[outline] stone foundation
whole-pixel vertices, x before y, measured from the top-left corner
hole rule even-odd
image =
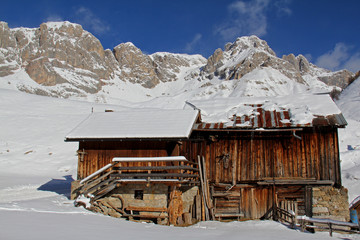
[[[153,184],[148,187],[142,184],[126,184],[128,185],[123,185],[113,190],[110,194],[119,194],[123,198],[124,202],[124,207],[130,206],[137,207],[160,207],[165,208],[167,207],[168,191],[168,186],[164,184]],[[142,198],[140,196],[142,191]],[[138,196],[135,195],[138,194]]]
[[[183,206],[183,211],[186,213],[190,213],[191,211],[192,205],[193,207],[195,197],[197,194],[199,190],[200,189],[196,186],[194,187],[190,187],[184,188],[186,187],[179,189],[183,192],[182,196]]]
[[[165,184],[157,184],[152,184],[148,186],[145,184],[125,184],[118,187],[104,197],[93,202],[91,208],[88,210],[119,218],[124,214],[129,214],[127,207],[142,209],[152,209],[162,216],[167,216],[161,220],[157,219],[156,223],[163,224],[169,224],[169,220],[173,225],[191,224],[192,220],[192,213],[195,197],[198,193],[199,190],[197,186],[189,187],[184,186],[179,188],[173,188]],[[72,188],[72,197],[76,197],[76,190],[79,184],[78,181],[74,181]],[[170,200],[172,191],[176,191],[179,197],[175,202]],[[141,214],[151,214],[154,212],[144,212],[141,210]],[[166,211],[157,212],[156,209],[166,209]],[[172,222],[170,221],[172,216],[176,219]]]
[[[328,186],[323,187],[313,187],[313,199],[312,197],[313,204],[313,217],[318,218],[329,218],[334,220],[345,221],[349,221],[350,217],[349,212],[348,196],[348,192],[346,188],[342,187],[340,189]]]

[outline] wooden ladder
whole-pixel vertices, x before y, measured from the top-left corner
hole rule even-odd
[[[244,215],[241,208],[241,195],[240,191],[235,191],[233,190],[227,191],[224,189],[214,189],[213,192],[212,196],[214,200],[215,212],[215,218],[219,220],[228,219],[235,219],[239,220],[242,217],[244,217]]]

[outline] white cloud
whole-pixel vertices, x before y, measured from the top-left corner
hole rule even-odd
[[[304,53],[304,57],[310,62],[311,62],[313,58],[311,54],[309,53],[305,54]]]
[[[360,69],[360,52],[357,52],[353,54],[350,53],[353,47],[347,45],[343,43],[337,43],[334,48],[335,49],[331,50],[324,54],[318,57],[315,63],[317,65],[324,68],[334,71],[343,69],[347,69],[353,72],[359,71]]]
[[[98,17],[89,9],[84,7],[80,7],[75,13],[77,15],[77,19],[78,23],[88,30],[98,34],[102,34],[109,31],[110,27],[102,20]]]
[[[339,68],[342,63],[349,57],[348,51],[348,47],[343,43],[337,43],[334,49],[318,57],[316,61],[316,65],[332,70]]]
[[[292,0],[280,0],[276,2],[275,1],[274,5],[277,9],[278,14],[281,15],[288,15],[288,16],[292,15],[292,11],[288,6]]]
[[[201,34],[197,33],[194,37],[191,42],[187,43],[184,50],[186,51],[184,52],[192,52],[196,44],[201,40],[202,36]]]
[[[57,22],[64,21],[62,17],[58,15],[51,15],[46,18],[46,22]]]
[[[349,70],[355,73],[356,72],[360,71],[360,52],[357,52],[348,59],[344,64],[344,68]]]
[[[225,40],[231,40],[238,36],[245,35],[256,35],[260,37],[266,34],[267,23],[266,10],[269,4],[269,0],[253,0],[249,2],[239,1],[233,3],[228,6],[228,10],[230,15],[229,20],[221,25],[216,27],[215,32],[216,34],[220,34]]]
[[[292,15],[292,10],[288,7],[292,0],[278,0],[274,1],[268,0],[253,0],[247,1],[243,0],[239,0],[228,5],[228,13],[227,20],[221,24],[217,25],[215,28],[214,33],[220,35],[223,39],[227,41],[232,40],[237,37],[245,35],[255,35],[261,37],[267,34],[268,20],[268,13],[273,12],[277,13],[278,17],[287,16]]]

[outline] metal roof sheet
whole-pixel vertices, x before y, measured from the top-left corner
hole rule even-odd
[[[270,111],[264,109],[262,104],[244,104],[244,106],[252,107],[255,109],[251,114],[238,116],[234,115],[229,119],[231,124],[227,123],[220,122],[216,123],[208,123],[204,122],[195,124],[194,130],[217,129],[259,129],[263,128],[266,129],[289,128],[307,127],[318,126],[335,126],[342,127],[348,124],[342,114],[335,114],[327,116],[320,116],[318,115],[314,117],[311,123],[297,124],[294,123],[291,117],[292,117],[290,109],[282,108],[276,110]]]

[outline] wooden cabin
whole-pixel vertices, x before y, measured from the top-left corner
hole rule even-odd
[[[172,224],[190,223],[195,220],[226,219],[258,219],[268,216],[276,206],[293,211],[300,215],[325,217],[337,214],[325,199],[317,196],[323,194],[331,188],[334,195],[341,195],[342,191],[338,139],[338,127],[344,127],[347,123],[331,98],[325,95],[310,95],[291,99],[281,98],[254,99],[250,98],[229,98],[187,102],[182,110],[137,110],[107,113],[94,113],[67,136],[65,141],[79,141],[78,162],[78,180],[71,191],[76,195],[84,194],[92,197],[92,205],[99,205],[100,200],[112,196],[116,196],[118,205],[107,210],[109,202],[98,207],[104,212],[115,211],[118,216],[148,218],[160,217],[155,219],[159,222],[165,219]],[[343,201],[347,201],[347,193]]]
[[[192,140],[182,145],[182,154],[187,157],[203,156],[205,163],[206,177],[209,182],[213,205],[215,218],[230,218],[239,216],[243,219],[258,219],[264,217],[271,210],[274,205],[293,211],[300,215],[325,217],[338,214],[321,199],[317,198],[319,191],[325,193],[329,187],[334,187],[337,194],[341,196],[341,175],[337,129],[347,124],[343,116],[329,96],[325,95],[311,96],[295,96],[290,100],[286,97],[269,98],[265,99],[235,99],[231,98],[189,102],[188,106],[203,112],[201,122],[196,124],[193,129]],[[348,219],[348,213],[345,207],[338,208],[343,210],[341,219]],[[346,206],[347,200],[347,191],[344,197],[338,197]],[[327,212],[320,211],[326,208]]]
[[[92,204],[95,210],[116,216],[125,216],[131,219],[147,219],[154,220],[160,223],[168,223],[175,224],[181,221],[185,212],[186,220],[190,225],[189,215],[198,192],[199,174],[196,159],[188,159],[180,155],[179,148],[183,141],[189,140],[194,124],[200,119],[199,110],[176,110],[136,109],[129,111],[93,113],[70,133],[66,137],[66,141],[79,141],[78,160],[78,176],[72,188],[73,199],[79,195],[91,196]],[[112,198],[105,201],[106,196],[112,196]]]

